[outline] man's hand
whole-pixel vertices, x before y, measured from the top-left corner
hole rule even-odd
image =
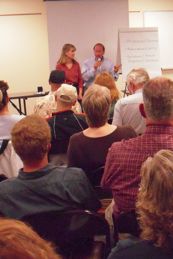
[[[115,65],[114,68],[114,72],[116,72],[116,73],[120,70],[121,66],[121,64],[117,65]]]
[[[94,65],[94,69],[96,70],[97,68],[101,66],[102,62],[103,61],[96,61]]]

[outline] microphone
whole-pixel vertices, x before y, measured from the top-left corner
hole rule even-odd
[[[99,62],[103,61],[102,60],[100,57],[96,60]]]

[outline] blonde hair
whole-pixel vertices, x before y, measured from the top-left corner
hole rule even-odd
[[[86,119],[89,126],[92,127],[100,127],[104,125],[107,121],[108,120],[108,116],[109,108],[111,103],[111,99],[110,92],[106,87],[94,84],[90,86],[85,93],[82,102],[83,108],[86,115]]]
[[[22,258],[29,259],[50,259],[48,258],[55,259],[61,259],[61,257],[55,253],[55,252],[51,244],[44,240],[34,231],[28,226],[24,223],[20,221],[16,220],[1,218],[0,219],[0,258],[9,259],[24,259]]]
[[[99,85],[107,87],[110,91],[111,96],[111,100],[114,101],[118,100],[119,98],[119,93],[115,83],[115,81],[112,75],[105,71],[101,73],[96,76],[94,83]]]
[[[153,158],[149,157],[143,164],[141,170],[141,174],[142,178],[137,202],[137,211],[139,215],[139,221],[142,232],[141,237],[144,239],[154,241],[155,245],[163,248],[172,249],[173,239],[173,152],[168,150],[161,150],[155,154]]]
[[[17,122],[13,128],[11,133],[12,137],[12,143],[16,152],[19,156],[23,162],[34,162],[41,161],[41,160],[48,151],[48,146],[50,142],[51,139],[51,135],[49,126],[46,120],[37,115],[29,115]]]
[[[162,120],[173,119],[173,81],[169,79],[161,77],[156,77],[156,78],[149,80],[145,85],[143,89],[143,97],[145,110],[148,117],[154,120]]]
[[[66,54],[69,50],[74,49],[72,50],[76,51],[76,47],[72,44],[67,43],[67,44],[64,45],[62,49],[61,55],[57,63],[58,64],[65,64],[67,60]],[[73,58],[73,62],[77,62],[74,60]]]

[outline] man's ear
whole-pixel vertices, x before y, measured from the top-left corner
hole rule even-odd
[[[139,110],[142,116],[142,117],[146,118],[146,115],[144,105],[145,104],[141,103],[139,105]]]

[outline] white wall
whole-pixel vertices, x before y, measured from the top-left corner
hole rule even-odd
[[[79,1],[46,1],[48,24],[49,50],[50,60],[50,65],[51,69],[55,68],[56,62],[60,55],[62,47],[65,43],[72,43],[77,47],[77,51],[76,55],[79,62],[82,63],[87,58],[93,55],[93,46],[98,42],[102,42],[106,48],[105,56],[111,58],[116,65],[118,38],[118,29],[124,27],[128,27],[128,0],[93,0],[91,1],[85,0]]]
[[[44,5],[42,0],[1,0],[0,3],[0,70],[0,79],[8,82],[9,84],[11,93],[18,92],[25,92],[35,90],[38,85],[43,85],[44,87],[48,87],[47,79],[49,74],[48,59],[48,49],[47,28]]]

